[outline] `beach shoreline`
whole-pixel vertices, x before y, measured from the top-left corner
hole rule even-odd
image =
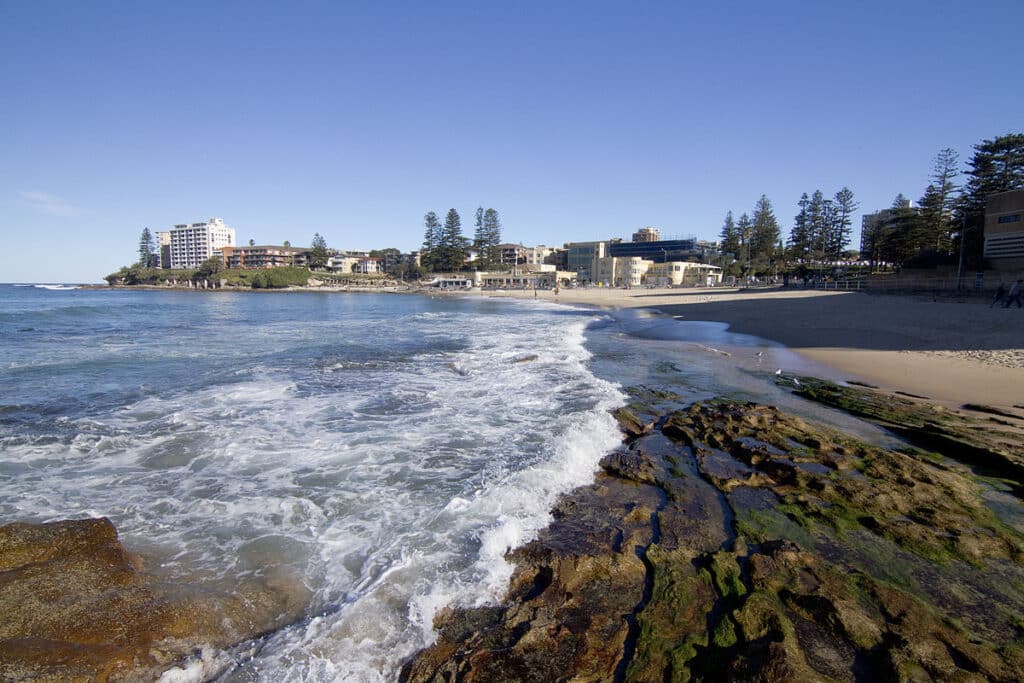
[[[922,672],[944,681],[968,670],[990,680],[1010,679],[1021,667],[1016,651],[1004,660],[982,653],[968,661],[965,644],[986,628],[991,643],[1003,643],[1008,632],[986,607],[1020,600],[1019,592],[1000,590],[1019,576],[1020,409],[1020,334],[1024,320],[1020,312],[990,309],[986,302],[940,301],[930,298],[796,290],[587,290],[476,292],[466,295],[532,299],[610,310],[642,309],[683,321],[721,323],[733,333],[755,336],[872,388],[841,386],[784,371],[775,380],[802,398],[882,427],[906,440],[906,445],[886,447],[786,413],[784,408],[723,395],[694,404],[659,387],[633,387],[630,403],[615,414],[624,434],[623,445],[603,458],[593,483],[562,495],[547,529],[507,554],[515,570],[498,605],[444,608],[434,618],[437,641],[404,663],[399,680],[411,682],[444,680],[487,681],[521,669],[546,680],[573,677],[607,681],[624,675],[638,679],[776,680],[899,678]],[[772,357],[771,346],[739,343],[726,360],[742,365],[746,353]],[[981,547],[1003,532],[1011,551]]]
[[[779,344],[781,348],[842,374],[837,377],[869,383],[885,390],[928,396],[930,402],[957,408],[968,401],[1006,407],[1024,402],[1017,390],[1022,366],[1015,366],[1024,318],[1017,310],[988,309],[987,302],[935,301],[923,298],[795,290],[718,290],[589,290],[486,292],[451,292],[423,290],[372,293],[404,293],[481,299],[486,297],[544,301],[567,305],[619,310],[650,311],[692,323],[707,322],[728,325],[731,332],[750,335]],[[579,525],[596,520],[599,528],[623,529],[628,523],[663,570],[676,571],[693,565],[689,553],[683,558],[656,555],[668,542],[659,540],[667,529],[676,528],[664,538],[697,539],[692,550],[701,561],[746,567],[755,562],[779,562],[781,555],[748,551],[743,544],[732,546],[727,539],[702,537],[687,526],[669,526],[687,520],[700,529],[725,528],[743,502],[730,501],[721,513],[709,513],[729,497],[733,486],[742,489],[759,487],[758,479],[727,481],[719,494],[705,489],[706,508],[679,510],[667,509],[668,493],[633,500],[637,486],[677,485],[678,468],[655,469],[657,449],[665,445],[666,434],[653,428],[659,420],[640,411],[639,432],[645,439],[636,451],[628,451],[629,441],[606,457],[594,483],[563,494],[553,509],[564,512],[572,507],[563,501],[586,500],[589,517],[571,517],[570,521],[541,531],[541,541],[520,546],[511,557],[522,567],[510,585],[510,596],[518,584],[528,584],[525,597],[534,600],[536,587],[544,587],[550,566],[560,567],[557,552],[553,565],[542,542],[563,532],[577,538]],[[615,543],[618,549],[569,553],[564,566],[576,567],[580,556],[604,572],[604,562],[616,567],[628,561],[633,574],[622,573],[622,594],[629,596],[626,607],[607,610],[594,606],[593,614],[611,614],[608,624],[621,629],[620,616],[642,603],[637,619],[648,606],[643,597],[647,567],[630,544]],[[767,343],[721,353],[728,364],[741,364],[754,354],[775,357]],[[735,410],[773,420],[785,407],[758,406],[725,396]],[[671,409],[678,420],[683,420],[684,397],[667,398],[666,387],[652,386],[645,395],[647,401],[681,401]],[[605,489],[615,476],[626,482],[616,486],[624,498],[586,498],[587,492]],[[697,471],[708,464],[692,460],[692,486],[708,486],[713,469]],[[977,434],[992,434],[991,416],[975,411]],[[793,469],[795,477],[809,475],[791,462],[779,460],[768,465]],[[572,595],[601,596],[603,591],[572,586]],[[801,565],[821,560],[804,548],[799,558]],[[670,641],[672,630],[661,626],[649,632]],[[333,293],[345,290],[304,288],[290,291]],[[815,431],[806,433],[827,446],[829,439]],[[635,509],[642,511],[617,520],[614,514]],[[547,599],[568,593],[554,590],[540,593]],[[454,608],[440,612],[440,620],[461,612]],[[627,649],[632,657],[642,644],[634,640]],[[792,382],[794,365],[780,368]],[[442,626],[437,629],[443,635],[462,630]],[[563,620],[558,602],[551,620]],[[688,487],[678,501],[694,500]],[[671,454],[676,458],[691,457],[684,449]],[[702,611],[692,631],[707,621]],[[765,469],[764,476],[779,476],[780,470]],[[896,475],[885,480],[895,486],[900,482]],[[780,546],[776,549],[790,554],[793,546]],[[557,621],[561,630],[573,622]],[[488,607],[487,615],[505,607]],[[881,399],[888,409],[891,396]],[[817,461],[809,462],[810,475]],[[719,613],[709,606],[707,614]],[[616,651],[615,660],[625,659]]]
[[[632,290],[597,288],[563,289],[557,294],[549,290],[516,290],[482,293],[497,298],[536,299],[571,305],[588,305],[612,309],[646,308],[686,321],[708,321],[728,324],[730,331],[774,341],[812,362],[824,365],[853,380],[894,393],[909,394],[952,409],[968,403],[1007,408],[1024,404],[1024,315],[1015,309],[990,308],[985,300],[941,299],[926,296],[878,295],[856,292],[772,288],[755,290],[719,288]]]
[[[894,393],[915,396],[952,409],[967,403],[1006,408],[1024,405],[1024,315],[1014,309],[990,308],[986,299],[880,294],[837,290],[712,288],[658,289],[584,288],[553,290],[444,290],[422,287],[292,287],[278,290],[210,289],[159,286],[99,287],[94,289],[203,292],[360,293],[503,298],[532,300],[609,309],[647,309],[687,321],[725,323],[731,332],[750,335],[780,344],[809,362],[830,369],[847,379]]]

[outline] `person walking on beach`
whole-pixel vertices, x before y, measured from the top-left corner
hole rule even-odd
[[[1023,307],[1021,297],[1022,294],[1021,289],[1022,280],[1018,279],[1011,287],[1007,298],[1003,308],[1009,308],[1011,303],[1016,303],[1019,309]]]
[[[990,304],[990,308],[994,307],[998,303],[1003,302],[1006,296],[1007,291],[1004,283],[1000,282],[1000,283],[995,293],[992,303]]]

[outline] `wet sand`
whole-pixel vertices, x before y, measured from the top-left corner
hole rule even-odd
[[[730,330],[779,342],[808,359],[829,366],[851,379],[889,390],[928,398],[936,403],[953,407],[968,403],[1005,407],[1024,406],[1024,309],[989,308],[987,300],[912,296],[874,295],[857,292],[770,289],[742,290],[723,288],[630,290],[594,288],[561,290],[557,296],[552,291],[519,291],[484,293],[488,296],[526,298],[618,308],[651,308],[686,320],[726,322]]]

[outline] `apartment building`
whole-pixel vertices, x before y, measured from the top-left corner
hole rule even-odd
[[[175,225],[169,232],[169,245],[170,267],[177,269],[195,269],[206,260],[214,256],[222,256],[223,247],[235,246],[235,230],[225,225],[221,218],[211,218],[205,223],[181,224]]]
[[[912,200],[904,199],[895,207],[888,208],[862,216],[860,251],[862,258],[871,254],[873,242],[876,240],[878,231],[889,221],[893,219],[899,209],[919,210],[914,204]]]
[[[525,263],[534,265],[543,264],[552,264],[554,261],[554,256],[560,249],[543,245],[536,245],[538,246],[526,249],[526,258]]]
[[[498,247],[500,255],[500,264],[512,266],[522,263],[525,263],[527,259],[527,250],[524,246],[516,244],[502,244]]]
[[[640,229],[632,235],[632,242],[655,242],[660,241],[660,230],[655,227],[648,226]]]
[[[374,257],[361,257],[356,262],[353,268],[352,272],[359,274],[378,274],[384,272],[383,267],[382,260]]]
[[[222,247],[223,260],[227,268],[248,270],[273,268],[285,266],[293,266],[306,267],[308,260],[309,249],[270,245],[249,245],[240,247],[232,246]]]
[[[171,269],[170,246],[170,235],[169,231],[155,231],[154,236],[159,260],[158,267],[165,269]]]
[[[379,274],[385,272],[385,260],[377,257],[370,257],[367,252],[347,252],[330,256],[325,267],[329,270],[336,273]]]
[[[597,275],[595,280],[604,286],[620,287],[624,286],[637,287],[642,284],[650,266],[654,265],[652,261],[636,256],[609,256],[597,259]]]

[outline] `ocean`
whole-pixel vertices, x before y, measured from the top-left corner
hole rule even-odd
[[[107,516],[128,547],[154,559],[160,572],[173,579],[222,581],[262,575],[309,591],[307,618],[237,652],[210,652],[167,677],[184,681],[219,669],[226,681],[394,680],[403,661],[433,639],[432,616],[447,604],[479,605],[499,598],[512,570],[503,556],[549,522],[549,508],[560,493],[590,482],[602,456],[621,442],[610,411],[626,402],[628,387],[645,385],[671,389],[694,400],[721,395],[771,402],[863,434],[871,428],[793,398],[771,382],[774,369],[807,369],[793,354],[771,342],[729,333],[722,324],[683,321],[643,311],[612,312],[494,298],[380,294],[138,291],[0,285],[0,523]]]

